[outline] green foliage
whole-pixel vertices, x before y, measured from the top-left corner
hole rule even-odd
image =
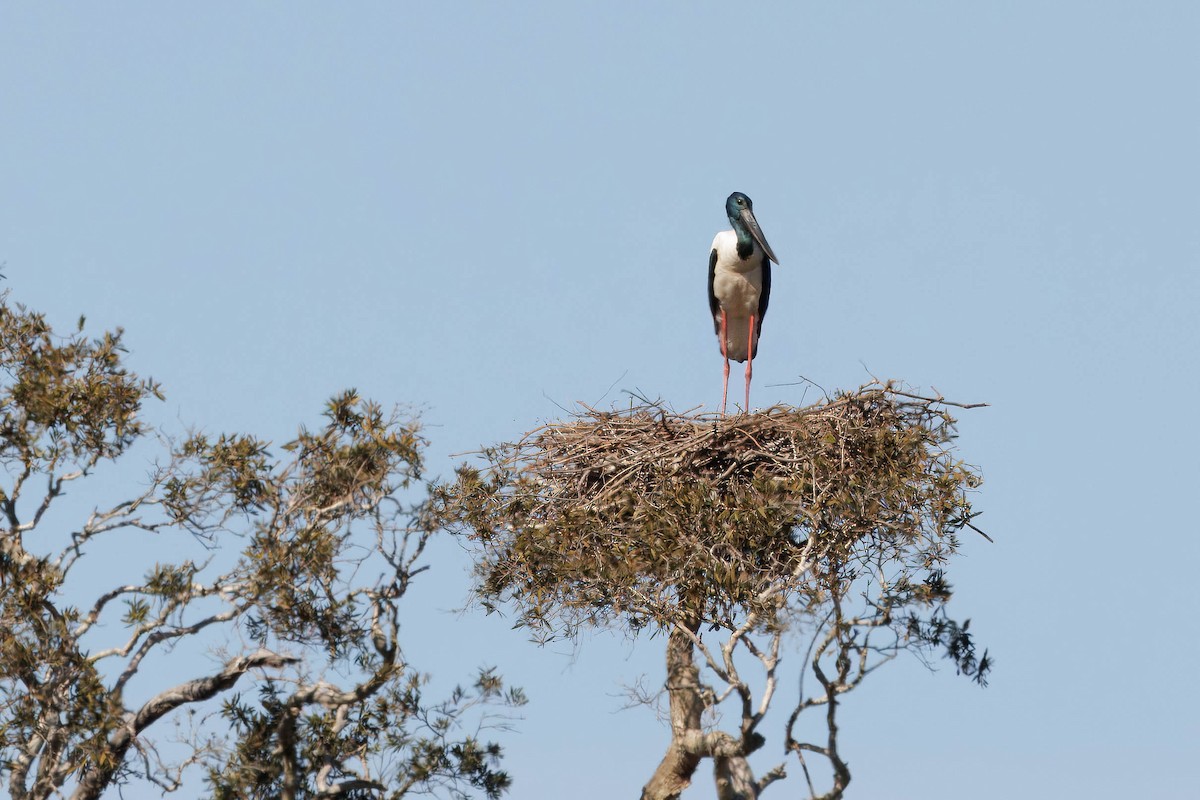
[[[203,434],[192,434],[178,446],[174,473],[163,481],[163,508],[174,522],[196,533],[204,533],[212,523],[214,513],[224,516],[233,513],[252,515],[273,499],[274,484],[271,479],[272,462],[266,443],[252,436],[222,434],[213,441]]]
[[[447,701],[429,705],[422,695],[425,678],[410,670],[348,713],[319,708],[299,715],[286,689],[269,680],[260,687],[256,703],[236,695],[223,702],[221,714],[239,734],[240,746],[232,758],[207,773],[215,798],[279,798],[290,779],[304,783],[299,795],[314,796],[320,791],[319,783],[344,780],[351,776],[321,770],[325,765],[345,763],[382,743],[403,761],[392,768],[404,779],[390,785],[364,779],[345,790],[348,797],[399,798],[418,787],[442,790],[454,797],[468,797],[463,784],[479,790],[488,798],[498,798],[512,785],[509,776],[498,768],[501,752],[497,744],[479,741],[474,735],[454,738],[462,717],[475,704],[501,702],[512,707],[523,705],[526,699],[518,689],[506,690],[493,670],[482,670],[471,690],[458,687]],[[299,749],[293,777],[275,757],[280,732],[306,745]]]
[[[97,339],[87,339],[79,332],[59,340],[41,315],[8,303],[8,292],[0,295],[0,369],[6,377],[0,390],[0,461],[25,473],[71,459],[83,465],[117,457],[147,430],[138,417],[142,402],[149,396],[161,397],[158,385],[128,372],[122,365],[122,331],[107,333]]]

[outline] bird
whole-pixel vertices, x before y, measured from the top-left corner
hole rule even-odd
[[[748,413],[753,358],[757,355],[757,345],[768,304],[771,285],[771,262],[779,263],[755,218],[752,201],[747,195],[735,191],[726,200],[726,212],[733,229],[718,232],[713,241],[709,260],[708,283],[709,304],[724,363],[724,370],[721,415],[725,417],[727,401],[730,359],[746,363],[745,378],[745,409]]]

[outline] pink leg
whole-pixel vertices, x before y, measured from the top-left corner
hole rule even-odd
[[[747,361],[745,375],[745,412],[750,414],[750,385],[752,376],[753,346],[753,338],[755,327],[755,317],[751,314],[748,329],[747,354]]]
[[[720,339],[721,350],[724,361],[723,394],[722,393],[721,415],[725,417],[726,411],[728,383],[730,369],[727,351],[727,319],[725,310],[722,308],[721,312]]]

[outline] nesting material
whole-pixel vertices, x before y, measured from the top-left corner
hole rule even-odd
[[[845,582],[886,562],[933,566],[955,549],[954,533],[972,518],[967,493],[979,479],[948,450],[954,424],[941,399],[921,397],[888,385],[875,384],[804,408],[777,406],[758,413],[727,416],[677,414],[652,403],[617,411],[586,410],[574,419],[544,425],[518,442],[487,450],[487,468],[461,470],[454,500],[469,531],[486,549],[479,567],[481,595],[491,600],[516,599],[528,623],[556,614],[598,623],[618,613],[639,621],[661,621],[684,605],[704,617],[723,618],[749,610],[766,617],[788,602],[821,602],[830,581]]]

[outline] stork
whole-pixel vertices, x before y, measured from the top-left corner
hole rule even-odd
[[[733,229],[719,232],[714,238],[709,260],[708,289],[710,307],[724,362],[724,373],[721,412],[725,416],[731,359],[745,363],[745,411],[750,412],[749,398],[753,359],[757,353],[757,345],[768,304],[771,282],[770,262],[779,263],[756,220],[751,199],[741,192],[734,192],[726,200],[726,212]]]

